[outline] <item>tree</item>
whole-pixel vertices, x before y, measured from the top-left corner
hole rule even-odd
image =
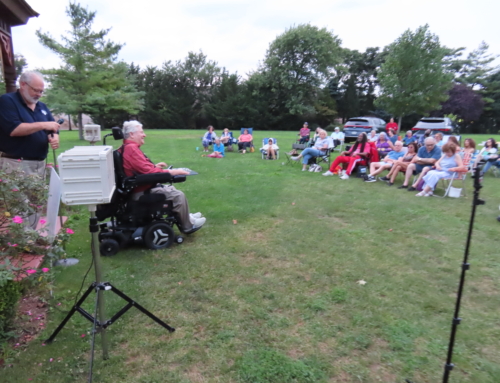
[[[47,103],[57,112],[78,116],[79,132],[80,139],[83,139],[82,114],[88,114],[97,119],[104,119],[106,115],[123,113],[136,114],[142,107],[142,93],[137,91],[132,81],[127,75],[127,64],[117,62],[117,56],[123,45],[118,44],[105,40],[110,29],[104,29],[97,32],[93,31],[92,27],[96,13],[92,12],[76,3],[70,3],[66,13],[70,19],[71,29],[66,36],[62,36],[62,43],[58,42],[49,35],[40,30],[36,32],[40,43],[61,57],[63,64],[59,69],[52,69],[43,71],[49,78],[50,86],[47,92]]]
[[[470,53],[469,54],[466,60],[462,61],[462,66],[459,72],[458,82],[464,84],[472,89],[481,89],[485,80],[498,68],[492,67],[489,65],[499,56],[492,55],[487,53],[489,46],[483,41],[478,48]]]
[[[484,102],[479,94],[463,84],[455,84],[452,89],[448,92],[449,97],[441,106],[441,110],[432,114],[442,116],[449,114],[452,114],[458,116],[458,121],[461,127],[464,127],[479,119],[483,111],[484,106]]]
[[[447,92],[452,86],[452,75],[443,64],[443,60],[450,54],[450,50],[440,45],[439,38],[431,33],[427,24],[414,32],[407,30],[393,43],[389,45],[385,62],[381,66],[379,73],[379,78],[381,93],[375,104],[386,109],[391,113],[399,117],[399,127],[404,116],[413,112],[426,115],[431,111],[439,108],[440,103],[448,98]]]
[[[340,40],[332,32],[308,24],[304,24],[289,29],[275,39],[269,46],[263,64],[255,76],[263,78],[261,89],[256,91],[256,96],[268,96],[268,107],[271,114],[276,117],[277,123],[285,121],[290,116],[302,116],[315,113],[314,106],[318,97],[318,93],[332,75],[335,67],[341,60]]]

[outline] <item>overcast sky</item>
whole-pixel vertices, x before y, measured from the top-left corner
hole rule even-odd
[[[343,47],[363,51],[368,47],[383,47],[391,43],[407,29],[415,30],[419,25],[429,24],[431,32],[438,35],[442,44],[449,47],[465,47],[469,51],[477,48],[482,40],[490,45],[490,53],[500,54],[500,1],[488,0],[348,0],[291,0],[287,1],[269,0],[228,0],[212,1],[196,0],[178,1],[84,0],[81,4],[97,13],[93,29],[112,28],[108,36],[111,41],[125,44],[118,58],[128,63],[133,62],[142,66],[159,66],[166,61],[183,60],[189,52],[202,50],[209,58],[229,70],[243,75],[257,68],[271,42],[291,26],[306,23],[330,30],[341,39]],[[41,29],[60,41],[60,36],[70,28],[65,12],[68,0],[27,0],[31,7],[41,15],[37,18],[30,19],[27,25],[13,28],[14,50],[26,57],[30,69],[59,67],[58,57],[39,43],[34,31]]]

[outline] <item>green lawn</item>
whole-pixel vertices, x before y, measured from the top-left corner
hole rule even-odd
[[[406,378],[416,383],[441,382],[471,209],[472,183],[467,179],[467,199],[416,198],[413,193],[396,189],[402,178],[391,188],[381,182],[366,184],[355,178],[346,181],[300,170],[300,165],[282,165],[295,137],[295,132],[254,132],[257,149],[263,137],[276,136],[281,149],[280,161],[262,161],[259,153],[228,153],[225,159],[204,158],[200,152],[202,131],[147,131],[145,151],[153,160],[195,169],[199,174],[176,186],[187,194],[192,212],[201,211],[207,218],[207,224],[183,243],[159,252],[134,246],[102,260],[105,278],[177,329],[172,335],[133,308],[109,328],[110,358],[103,362],[98,343],[94,371],[94,382],[188,383],[213,382],[255,383],[322,382],[403,382]],[[487,205],[478,206],[461,314],[463,321],[458,330],[450,382],[493,383],[500,380],[500,277],[498,205],[500,201],[499,179],[487,174],[481,194]],[[82,207],[71,217],[68,226],[76,231],[68,248],[68,256],[80,258],[78,266],[58,270],[47,328],[38,339],[12,355],[12,367],[0,371],[1,382],[86,382],[88,369],[90,322],[75,315],[53,344],[43,346],[41,341],[50,335],[72,304],[91,259],[87,210]],[[79,144],[75,132],[62,132],[62,151]],[[108,313],[115,313],[123,304],[111,295],[106,295]],[[86,306],[90,312],[94,305],[90,299]],[[488,137],[473,136],[479,143]],[[91,272],[85,286],[93,279]]]

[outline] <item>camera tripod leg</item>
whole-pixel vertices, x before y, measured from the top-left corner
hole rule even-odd
[[[170,332],[174,332],[176,329],[170,326],[156,316],[146,309],[141,305],[133,300],[128,296],[107,282],[102,285],[109,286],[113,292],[128,303],[128,304],[119,311],[111,318],[102,325],[103,329],[107,327],[114,323],[117,319],[127,312],[131,307],[135,307],[144,314],[166,329]]]
[[[59,325],[49,338],[44,342],[49,344],[51,343],[73,315],[77,311],[89,320],[93,321],[93,318],[87,312],[80,307],[95,287],[97,285],[94,283],[92,283],[87,290],[73,307],[64,319]],[[90,318],[87,316],[88,314]]]

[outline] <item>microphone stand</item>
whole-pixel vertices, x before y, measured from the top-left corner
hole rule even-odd
[[[478,165],[474,170],[473,180],[474,178],[474,193],[472,207],[472,211],[470,219],[469,228],[463,262],[462,265],[462,269],[456,302],[454,315],[453,319],[446,363],[444,367],[443,383],[447,383],[449,378],[450,373],[454,367],[452,360],[455,338],[458,326],[461,322],[461,318],[459,317],[459,313],[461,301],[465,280],[466,271],[470,269],[470,265],[468,262],[468,257],[474,222],[476,209],[476,206],[485,204],[484,200],[479,199],[479,192],[482,187],[481,183],[482,179],[481,172],[482,170]]]

